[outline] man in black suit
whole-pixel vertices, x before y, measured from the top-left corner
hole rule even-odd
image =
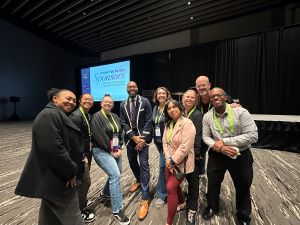
[[[152,114],[151,106],[148,100],[142,96],[138,95],[138,86],[134,81],[130,81],[127,85],[127,90],[129,97],[121,103],[120,108],[120,118],[122,127],[125,132],[125,142],[127,146],[127,153],[129,164],[134,175],[137,181],[130,187],[130,192],[134,192],[141,187],[142,196],[142,200],[138,215],[139,220],[143,220],[146,216],[148,212],[150,195],[149,190],[150,173],[149,162],[149,144],[152,138],[151,133],[152,126],[152,122],[151,118]],[[137,157],[139,157],[140,165],[138,162]]]

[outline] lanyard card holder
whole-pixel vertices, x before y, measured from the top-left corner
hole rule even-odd
[[[156,142],[161,143],[162,142],[161,131],[160,133],[160,128],[159,124],[156,124],[155,127],[155,138]]]
[[[119,144],[119,142],[118,135],[114,133],[113,135],[113,139],[111,141],[111,151],[114,152],[118,152]]]

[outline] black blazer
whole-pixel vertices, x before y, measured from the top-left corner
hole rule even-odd
[[[49,103],[37,116],[34,120],[32,134],[32,144],[31,151],[24,168],[19,181],[16,187],[15,194],[28,197],[39,198],[43,198],[47,196],[57,196],[62,195],[67,192],[74,191],[75,188],[66,188],[66,182],[72,179],[82,169],[78,169],[78,165],[82,159],[82,139],[80,130],[66,115],[66,114],[52,103]]]
[[[152,122],[151,118],[152,114],[152,110],[149,100],[139,95],[137,97],[136,106],[138,110],[137,119],[137,129],[140,136],[144,136],[146,143],[150,143],[152,140],[152,133],[151,135],[152,127]],[[127,99],[120,103],[120,115],[121,125],[124,130],[125,134],[125,141],[127,145],[130,140],[131,140],[133,136],[135,136],[134,132],[132,130],[132,126],[130,120],[130,101],[129,96]]]

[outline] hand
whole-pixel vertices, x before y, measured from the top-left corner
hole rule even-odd
[[[132,140],[137,144],[143,140],[142,137],[143,136],[134,136],[133,135]]]
[[[82,161],[83,161],[84,165],[84,169],[86,169],[83,171],[88,172],[89,170],[88,161],[87,157],[84,157]]]
[[[66,186],[67,187],[72,187],[72,188],[76,186],[76,176],[74,176],[71,180],[67,181]]]
[[[226,145],[222,147],[220,152],[225,155],[230,157],[234,157],[237,156],[238,152],[237,154],[237,151],[230,146],[226,146]]]
[[[121,156],[122,152],[121,148],[120,150],[119,148],[117,152],[111,152],[111,154],[112,154],[114,158],[119,158]]]
[[[242,107],[240,104],[236,103],[231,103],[230,106],[232,108]]]
[[[215,151],[220,151],[220,150],[224,145],[223,141],[221,140],[217,140],[219,141],[216,141],[212,147]]]

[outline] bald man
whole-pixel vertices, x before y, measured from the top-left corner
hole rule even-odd
[[[232,108],[226,103],[227,97],[223,89],[219,88],[213,88],[210,92],[210,102],[213,108],[206,113],[203,118],[203,134],[202,132],[203,141],[210,147],[207,171],[208,181],[207,206],[202,215],[202,219],[209,220],[219,211],[219,197],[221,184],[223,180],[225,172],[228,171],[234,183],[236,191],[236,205],[238,224],[243,225],[250,225],[250,219],[251,210],[250,189],[253,178],[253,158],[250,149],[251,144],[256,142],[258,138],[257,127],[252,117],[248,111],[241,107]]]

